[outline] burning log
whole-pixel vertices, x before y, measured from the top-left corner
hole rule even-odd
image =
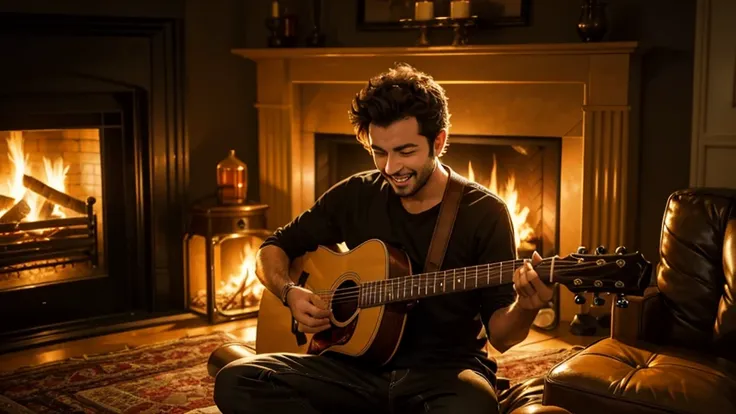
[[[54,209],[54,205],[51,201],[45,200],[38,214],[38,220],[45,220],[51,217],[51,215]]]
[[[0,218],[0,224],[13,223],[19,222],[23,220],[31,211],[30,207],[25,200],[21,200],[16,204],[4,214]]]
[[[0,210],[5,210],[9,208],[14,205],[15,201],[14,198],[1,195],[0,196]]]
[[[241,296],[241,298],[245,298],[245,290],[247,286],[246,284],[248,279],[247,277],[244,277],[240,285],[236,291],[228,298],[223,308],[225,310],[229,310],[235,305],[235,301],[238,296]],[[241,308],[243,305],[241,302]],[[243,302],[243,300],[240,301]]]
[[[86,204],[82,201],[63,193],[45,184],[39,180],[27,175],[23,175],[23,185],[33,192],[42,196],[47,200],[52,203],[71,210],[83,215],[87,213]]]

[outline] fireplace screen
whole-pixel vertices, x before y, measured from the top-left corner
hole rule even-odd
[[[207,200],[192,207],[187,233],[184,238],[185,261],[184,265],[185,275],[188,285],[188,306],[191,311],[207,316],[209,323],[217,323],[235,319],[251,317],[257,314],[264,289],[255,272],[255,260],[258,249],[271,232],[266,229],[265,212],[269,206],[255,204],[233,205],[222,205],[213,200]]]
[[[103,203],[99,129],[51,129],[47,130],[24,130],[0,131],[0,230],[0,291],[99,276],[104,271],[103,238],[101,222]]]
[[[509,209],[514,225],[518,253],[520,257],[529,257],[535,249],[544,256],[557,254],[558,238],[558,218],[561,139],[515,137],[511,138],[487,137],[451,136],[449,149],[440,160],[463,176],[484,186],[504,200]],[[354,137],[334,134],[318,134],[315,138],[315,199],[340,180],[354,173],[375,168],[371,157]]]
[[[230,234],[217,238],[212,249],[213,290],[214,307],[220,315],[229,317],[252,313],[258,310],[264,287],[255,275],[255,254],[263,240],[262,238],[245,234]],[[206,261],[205,236],[193,235],[189,242],[189,269],[194,272],[190,278],[191,287],[190,292],[190,309],[201,314],[207,314],[207,294]]]

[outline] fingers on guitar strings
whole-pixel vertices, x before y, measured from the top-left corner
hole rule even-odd
[[[525,266],[520,273],[520,289],[524,291],[525,296],[531,296],[535,295],[536,291],[533,285],[530,284],[529,279],[529,272]]]

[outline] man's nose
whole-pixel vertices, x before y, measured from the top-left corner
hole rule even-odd
[[[385,170],[386,174],[391,175],[398,173],[404,167],[399,160],[397,155],[389,154],[386,161]]]

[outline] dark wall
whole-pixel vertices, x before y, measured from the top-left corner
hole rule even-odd
[[[248,198],[258,200],[258,160],[257,115],[254,105],[256,97],[255,64],[232,54],[230,50],[243,44],[252,32],[258,31],[247,23],[246,5],[254,0],[186,0],[187,47],[186,68],[188,74],[187,91],[187,118],[190,142],[191,200],[214,193],[216,184],[216,164],[226,157],[229,149],[234,149],[237,156],[248,165]]]
[[[606,41],[638,41],[640,45],[641,75],[641,109],[639,126],[641,153],[641,169],[640,174],[637,247],[650,259],[657,260],[661,220],[667,196],[675,190],[689,185],[690,137],[695,10],[695,0],[609,0],[610,29]],[[580,0],[532,0],[532,12],[530,26],[503,28],[475,34],[471,41],[478,44],[544,43],[579,42],[575,28],[580,12]],[[404,31],[372,32],[355,30],[356,1],[324,0],[325,8],[323,19],[328,46],[402,46],[413,45],[417,33]],[[248,18],[248,32],[242,47],[264,47],[268,35],[262,20],[268,13],[268,0],[258,0]],[[299,11],[301,33],[306,34],[311,23],[310,2],[282,0],[282,4]],[[430,40],[437,45],[451,43],[451,33],[434,33]]]

